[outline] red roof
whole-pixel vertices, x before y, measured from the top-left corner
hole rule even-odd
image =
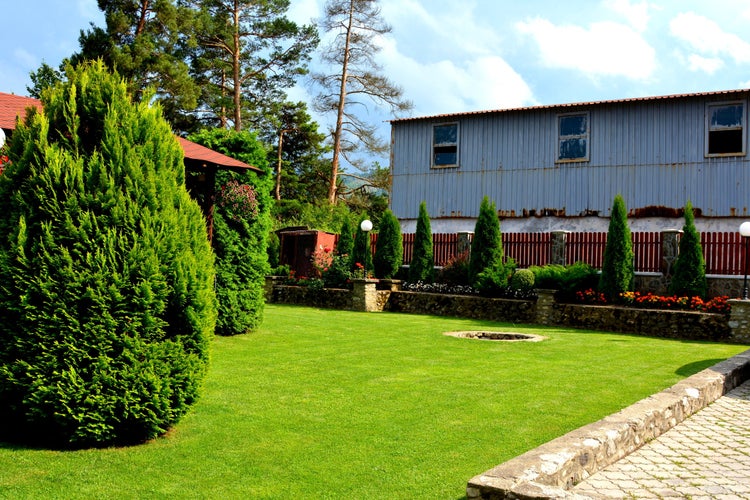
[[[26,108],[31,107],[35,107],[41,111],[42,108],[41,101],[30,97],[14,95],[0,92],[0,128],[13,130],[16,126],[16,120],[18,116],[24,117]]]
[[[205,166],[232,168],[250,169],[261,172],[260,169],[177,136],[186,159],[201,163]],[[0,92],[0,128],[11,130],[16,129],[16,118],[25,116],[25,110],[29,107],[35,107],[41,111],[42,107],[41,101],[30,97],[20,96]]]

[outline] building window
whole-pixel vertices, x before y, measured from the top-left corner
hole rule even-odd
[[[707,108],[707,119],[706,156],[741,155],[745,154],[745,139],[744,135],[745,125],[744,102],[734,102],[732,103],[709,104]]]
[[[433,145],[432,168],[453,167],[458,167],[458,124],[453,123],[451,124],[441,124],[433,126]]]
[[[577,161],[587,161],[589,157],[588,142],[589,144],[589,117],[587,113],[559,115],[558,119],[558,162]]]

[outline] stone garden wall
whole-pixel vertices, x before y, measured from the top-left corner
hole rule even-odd
[[[475,296],[453,295],[400,291],[394,286],[383,287],[377,280],[355,280],[353,290],[339,289],[312,289],[305,287],[280,285],[272,276],[266,280],[266,301],[276,303],[297,304],[315,307],[362,311],[380,311],[460,317],[497,321],[549,325],[694,340],[719,340],[729,342],[750,343],[750,301],[731,300],[732,316],[691,311],[678,311],[556,303],[552,290],[538,290],[537,301],[486,298]]]

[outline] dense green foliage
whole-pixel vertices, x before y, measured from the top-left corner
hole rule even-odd
[[[44,114],[30,113],[27,125],[20,125],[11,141],[11,163],[0,180],[0,322],[0,428],[17,436],[33,437],[49,445],[82,446],[140,442],[166,432],[195,402],[208,360],[208,345],[216,320],[213,259],[202,213],[185,188],[182,149],[157,108],[131,104],[124,82],[108,73],[101,62],[68,71],[69,81],[43,92]]]
[[[355,231],[353,246],[350,260],[350,264],[352,271],[362,270],[365,275],[369,275],[373,270],[373,264],[370,240],[370,232],[361,230],[361,223],[369,218],[364,213],[360,218]]]
[[[251,336],[218,337],[212,343],[212,362],[203,397],[174,433],[143,446],[59,453],[0,445],[0,496],[14,499],[175,498],[280,499],[465,499],[467,479],[549,440],[615,412],[725,358],[741,353],[748,346],[647,337],[434,316],[361,313],[269,304],[262,328]],[[443,331],[492,330],[539,334],[550,339],[535,343],[484,342],[444,336]]]
[[[624,200],[621,195],[617,195],[614,200],[611,213],[607,238],[598,290],[610,301],[619,301],[621,293],[633,290],[634,276],[634,254],[632,246],[632,238],[627,219],[627,210]]]
[[[672,278],[668,288],[670,293],[679,296],[694,296],[707,297],[707,283],[705,269],[705,263],[700,242],[700,235],[695,226],[693,208],[689,200],[684,209],[684,221],[683,232],[679,244],[679,253],[674,265]]]
[[[597,288],[599,281],[599,274],[597,270],[587,263],[581,262],[577,262],[568,266],[553,264],[542,266],[532,266],[528,268],[534,275],[534,284],[537,289],[543,289],[558,290],[557,299],[563,301],[572,301],[575,297],[576,292]]]
[[[261,169],[263,174],[252,171],[236,172],[221,169],[216,174],[213,219],[213,246],[216,257],[216,280],[215,287],[218,303],[217,334],[230,335],[246,333],[257,328],[263,319],[264,299],[264,277],[269,271],[267,247],[269,231],[271,227],[270,212],[272,201],[270,194],[272,179],[267,167],[265,150],[254,134],[223,129],[205,129],[188,137],[195,142]]]
[[[403,259],[403,245],[399,221],[390,210],[386,210],[380,220],[379,230],[376,249],[373,264],[376,277],[382,279],[391,279],[395,277],[401,267]]]
[[[437,279],[438,282],[452,285],[459,285],[464,286],[469,285],[468,274],[470,258],[470,251],[467,250],[459,254],[452,256],[445,264],[438,274]]]
[[[412,259],[409,266],[408,281],[414,283],[421,281],[430,283],[434,281],[434,266],[432,234],[430,224],[430,220],[426,206],[426,202],[422,201],[419,207],[419,212],[416,227]]]

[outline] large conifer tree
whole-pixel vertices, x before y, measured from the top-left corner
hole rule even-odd
[[[201,211],[185,190],[182,150],[157,107],[131,104],[124,81],[111,75],[100,62],[67,70],[68,81],[42,93],[44,113],[30,113],[26,125],[20,125],[11,141],[11,164],[0,179],[0,317],[0,427],[19,436],[25,431],[49,444],[81,446],[140,442],[163,433],[185,413],[196,398],[208,362],[208,344],[216,319],[213,260]]]
[[[623,197],[618,194],[614,200],[611,213],[606,245],[603,260],[602,272],[600,277],[599,290],[610,300],[617,301],[621,292],[632,291],[634,279],[634,255],[632,245],[632,238],[627,219],[627,209]]]

